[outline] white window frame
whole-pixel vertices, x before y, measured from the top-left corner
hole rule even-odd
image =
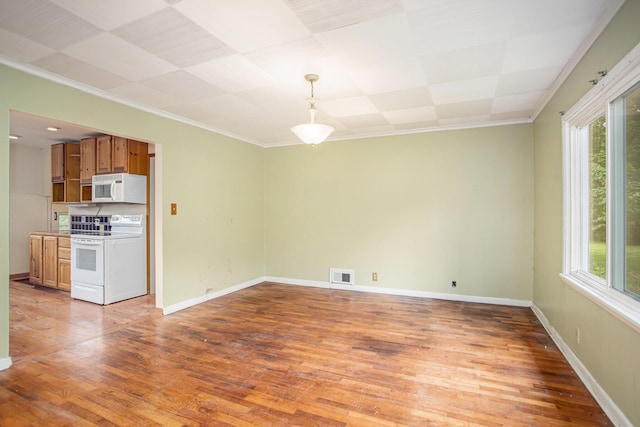
[[[623,190],[624,174],[616,171],[624,170],[624,163],[620,166],[621,156],[613,124],[618,120],[613,115],[611,103],[640,81],[640,43],[562,117],[563,136],[563,264],[560,276],[565,283],[573,287],[612,314],[636,330],[640,332],[640,301],[614,288],[613,284],[624,279],[624,245],[625,233],[624,214],[620,204],[626,197]],[[584,194],[584,179],[580,156],[584,156],[586,150],[580,148],[580,129],[588,124],[606,112],[607,135],[607,278],[603,279],[580,269],[584,262],[585,250],[588,254],[588,240],[582,235],[581,222],[585,210],[583,206]]]

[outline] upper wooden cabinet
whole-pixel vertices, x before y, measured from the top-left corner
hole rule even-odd
[[[117,136],[104,135],[96,138],[96,160],[97,165],[96,170],[96,174],[117,173],[126,173],[142,175],[148,176],[148,145],[145,143]]]
[[[60,182],[64,181],[65,177],[65,145],[66,144],[62,143],[51,145],[51,168],[52,182]]]
[[[86,184],[92,184],[92,176],[96,175],[96,138],[87,138],[80,141],[80,163],[81,167],[80,174],[80,181],[81,185]]]
[[[112,135],[103,135],[96,138],[96,174],[105,174],[112,173]]]
[[[97,137],[83,139],[79,144],[67,142],[51,145],[52,202],[77,203],[86,203],[92,201],[92,176],[111,173],[128,173],[148,176],[148,144],[130,139],[108,135],[102,135]]]
[[[52,202],[58,202],[75,203],[80,202],[80,145],[76,143],[65,142],[57,144],[51,145],[51,164],[52,186]]]

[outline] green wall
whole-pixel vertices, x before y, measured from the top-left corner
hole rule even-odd
[[[162,236],[164,249],[162,263],[164,280],[163,307],[204,296],[207,292],[215,291],[264,276],[263,181],[264,149],[244,142],[138,110],[4,66],[0,66],[0,136],[0,187],[0,323],[0,359],[9,356],[8,294],[9,254],[9,111],[13,110],[73,123],[107,133],[125,136],[159,144],[162,149],[156,161],[162,169]],[[178,203],[178,216],[169,216],[170,203]]]
[[[267,150],[265,166],[265,237],[267,276],[328,282],[330,267],[354,269],[356,285],[531,301],[532,296],[533,240],[533,174],[532,125],[517,125],[324,143],[314,148],[306,146],[281,147]],[[378,272],[378,281],[372,282],[372,272]],[[457,289],[451,287],[451,280],[457,280]]]
[[[558,276],[562,268],[562,239],[563,233],[562,214],[562,143],[560,111],[566,111],[593,87],[588,81],[598,77],[597,72],[601,70],[609,70],[625,56],[640,40],[640,0],[628,0],[617,15],[536,120],[534,124],[535,176],[535,231],[534,302],[594,377],[634,425],[640,425],[640,409],[637,402],[640,391],[640,334],[626,325],[561,281]],[[581,332],[581,345],[575,343],[575,327],[579,327]]]

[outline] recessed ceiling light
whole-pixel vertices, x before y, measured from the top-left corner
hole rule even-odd
[[[20,138],[22,136],[10,134],[9,137],[9,139],[16,140]]]
[[[47,129],[49,131],[56,132],[62,129],[59,127],[52,126],[48,126]]]

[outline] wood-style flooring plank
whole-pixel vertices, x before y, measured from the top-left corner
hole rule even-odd
[[[207,426],[285,426],[608,426],[612,425],[528,308],[475,304],[264,283],[163,317],[153,307],[153,297],[143,297],[103,307],[69,298],[69,294],[12,282],[10,286],[11,308],[10,352],[15,365],[0,373],[0,426],[27,425]]]

